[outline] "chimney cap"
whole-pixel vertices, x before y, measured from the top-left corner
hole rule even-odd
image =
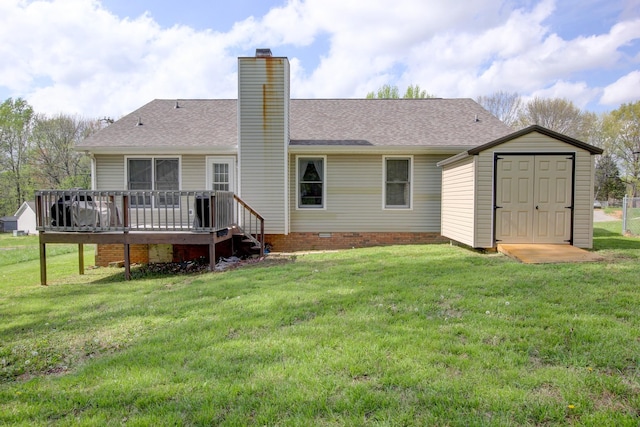
[[[255,50],[257,51],[256,52],[255,56],[258,57],[272,57],[272,53],[270,49],[268,48],[259,48]]]

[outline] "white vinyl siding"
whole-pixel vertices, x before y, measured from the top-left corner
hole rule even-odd
[[[182,155],[181,169],[182,173],[181,182],[181,189],[186,191],[201,190],[207,189],[205,180],[206,174],[206,162],[205,160],[206,156],[202,155]]]
[[[95,155],[96,165],[95,171],[96,173],[95,181],[97,190],[125,190],[124,177],[125,172],[124,161],[124,155]]]
[[[326,155],[326,209],[298,209],[294,206],[290,211],[291,219],[291,232],[440,232],[441,169],[435,164],[447,156],[413,155],[413,205],[411,210],[403,209],[384,209],[382,205],[384,176],[382,155]],[[295,156],[290,155],[290,170],[295,171],[289,175],[291,196],[294,201],[296,196]],[[304,157],[315,157],[311,155]]]
[[[533,153],[566,153],[575,152],[574,206],[573,245],[579,247],[588,248],[592,247],[593,217],[593,157],[589,152],[537,132],[533,132],[484,151],[478,154],[478,166],[476,189],[477,193],[476,206],[476,236],[475,247],[493,247],[493,183],[494,153]]]
[[[475,211],[475,156],[470,156],[460,161],[443,167],[442,176],[442,186],[443,190],[442,203],[442,227],[441,234],[446,237],[469,246],[474,246],[475,229],[474,225]]]
[[[265,230],[267,234],[287,234],[287,229],[289,200],[287,190],[288,165],[287,161],[289,106],[289,64],[286,58],[250,58],[239,58],[238,65],[239,92],[238,97],[239,118],[238,167],[240,197],[265,218]]]

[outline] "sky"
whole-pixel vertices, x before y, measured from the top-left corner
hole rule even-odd
[[[270,48],[275,56],[287,56],[291,63],[291,98],[361,98],[385,84],[397,85],[402,93],[409,84],[417,84],[432,95],[445,98],[476,98],[501,91],[520,94],[525,101],[534,97],[566,98],[582,109],[602,113],[640,99],[640,0],[180,0],[0,0],[0,101],[10,98],[25,98],[37,113],[78,115],[87,118],[118,118],[155,99],[237,99],[237,56],[254,56],[256,48]]]

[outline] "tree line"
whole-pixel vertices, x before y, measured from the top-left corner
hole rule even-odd
[[[44,189],[90,188],[91,161],[87,155],[74,149],[75,145],[101,128],[101,121],[85,119],[74,115],[59,114],[51,116],[36,113],[32,107],[23,99],[7,98],[0,106],[0,216],[12,216],[25,200],[34,200],[34,190]]]
[[[596,200],[622,199],[625,194],[639,198],[640,188],[640,101],[623,104],[611,112],[599,114],[579,109],[572,101],[561,98],[535,98],[525,101],[518,93],[499,91],[492,94],[478,97],[476,101],[495,116],[515,130],[521,129],[536,124],[603,149],[604,153],[596,158],[595,182],[594,195]],[[367,93],[367,98],[400,98],[398,86],[384,85],[376,92]],[[402,98],[435,98],[417,85],[410,85]]]

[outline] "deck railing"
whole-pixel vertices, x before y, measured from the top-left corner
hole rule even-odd
[[[119,191],[93,190],[42,190],[36,192],[36,210],[38,230],[44,232],[134,232],[138,231],[153,232],[220,232],[224,230],[237,229],[260,246],[262,253],[264,238],[264,220],[262,216],[232,192],[218,191],[158,191],[136,190]]]

